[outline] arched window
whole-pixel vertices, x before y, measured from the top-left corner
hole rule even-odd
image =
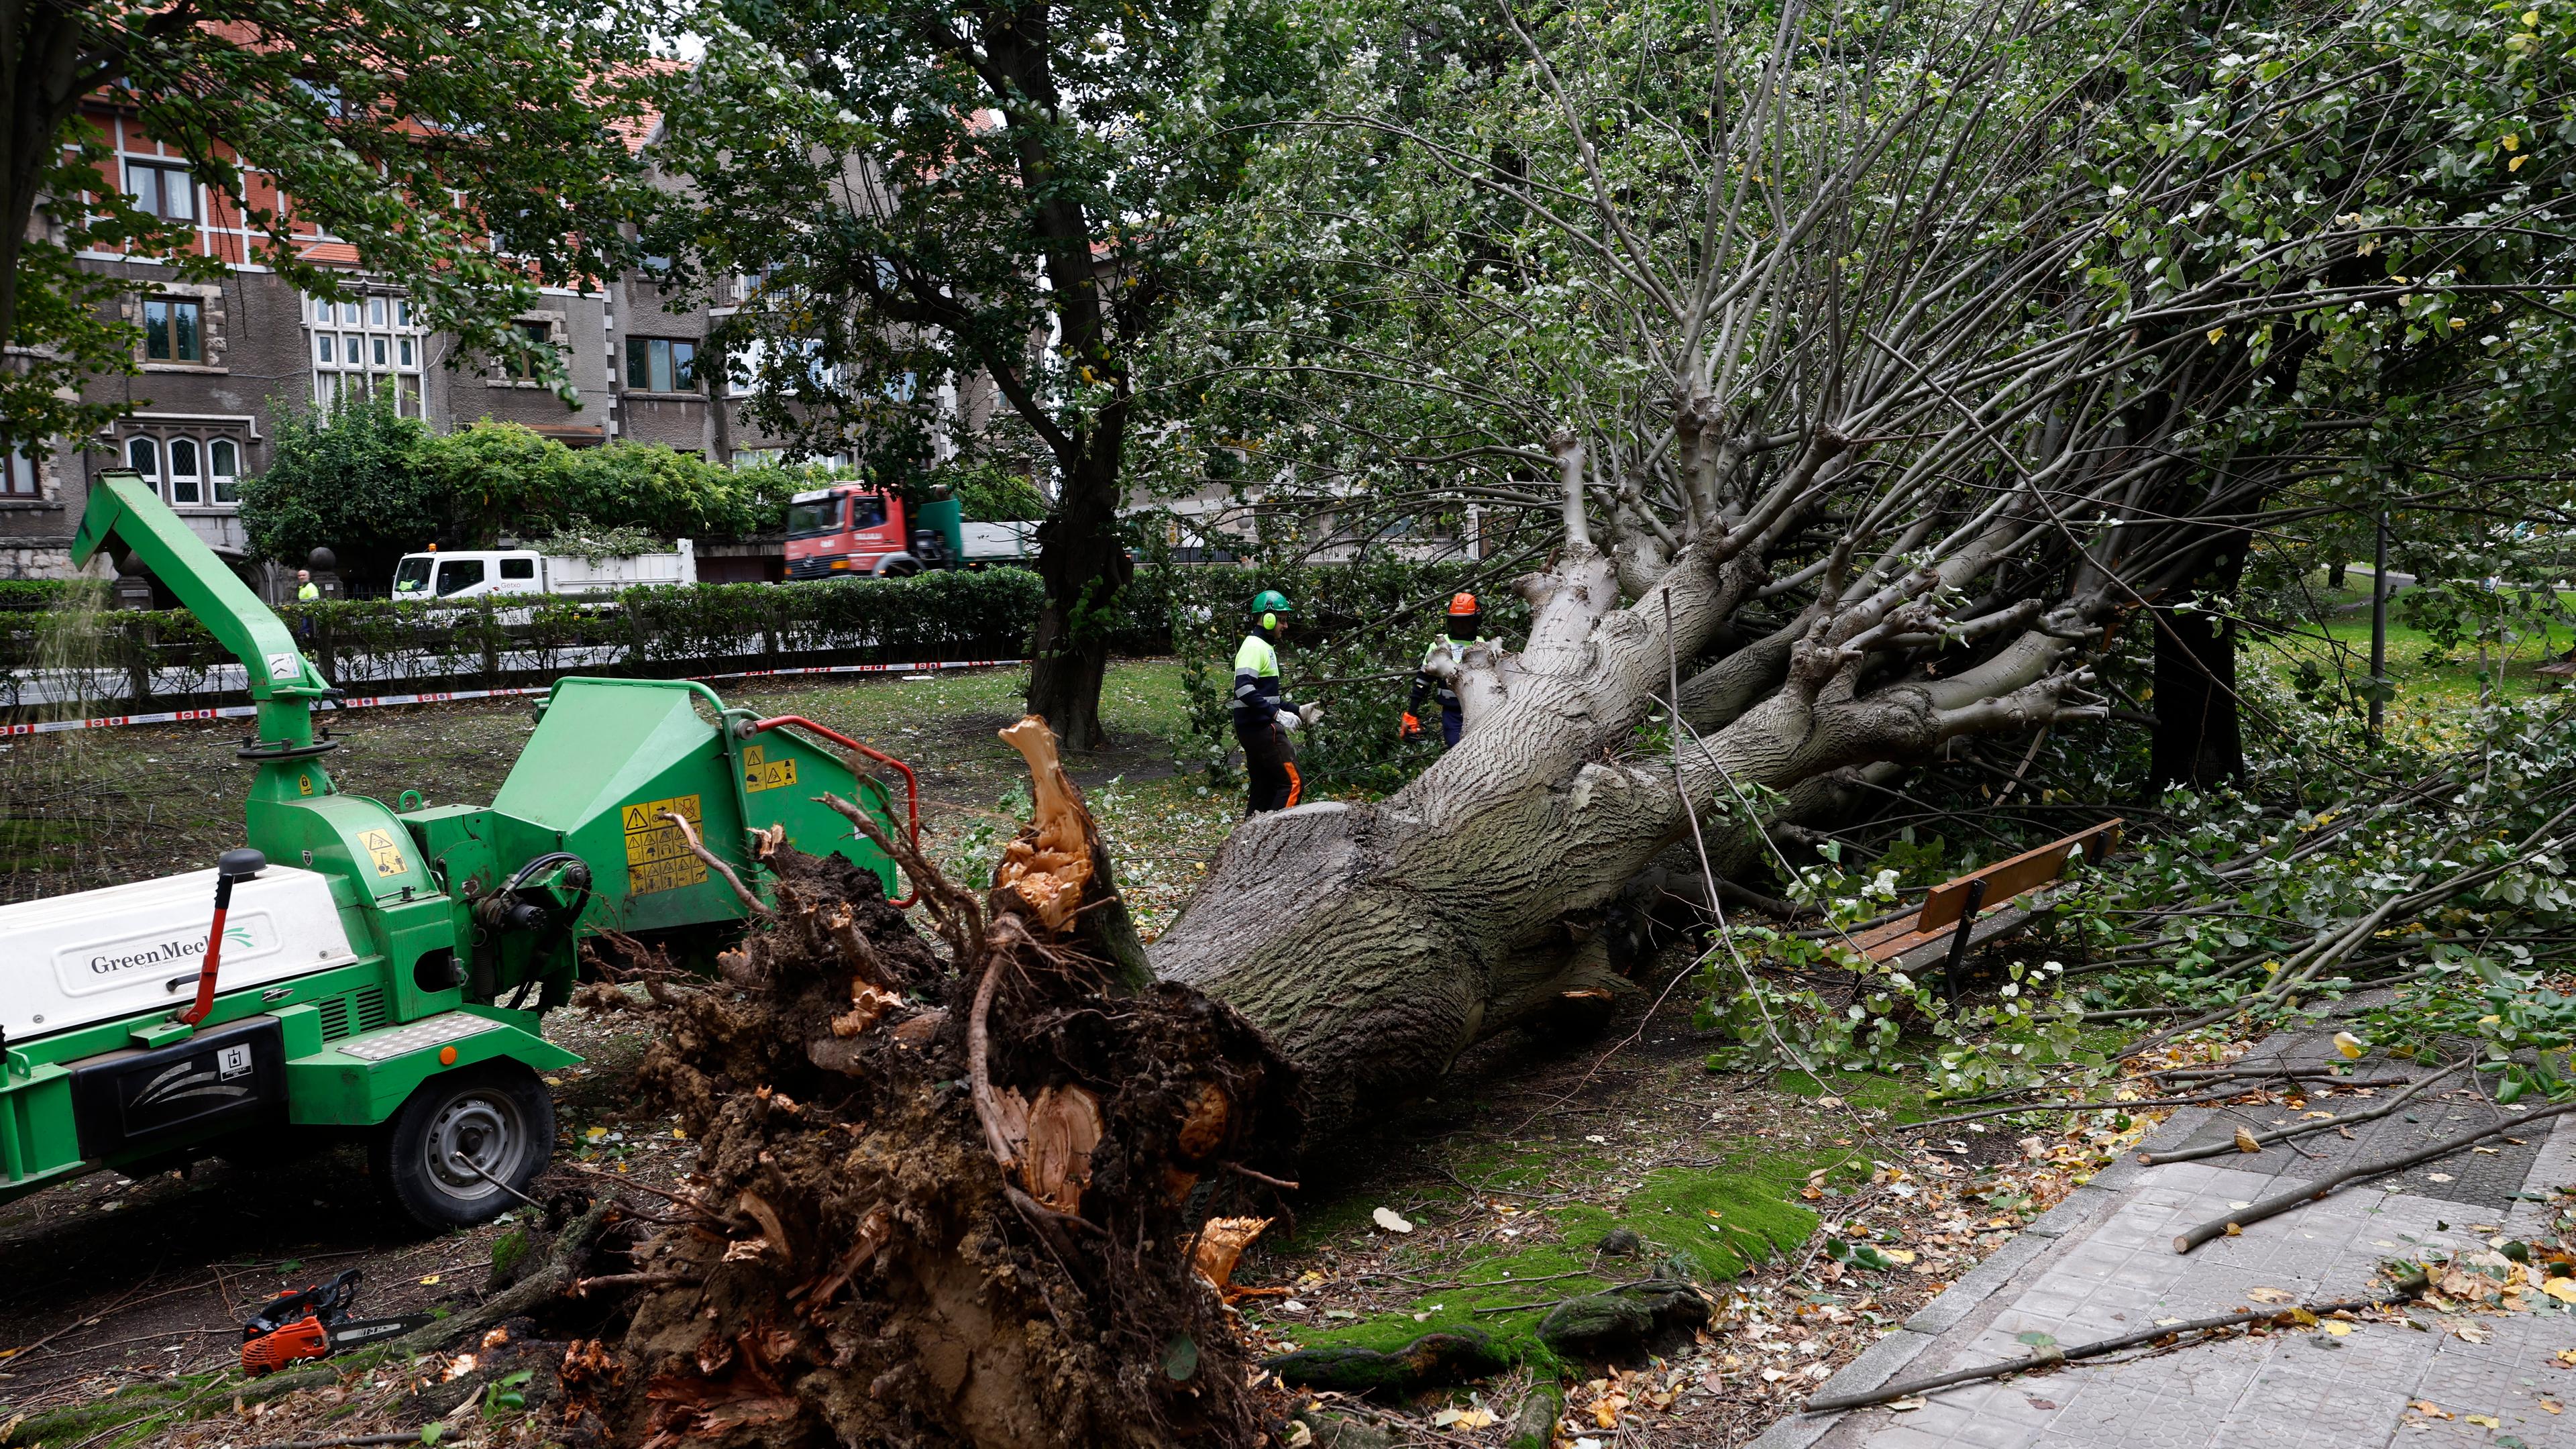
[[[194,505],[203,502],[198,444],[193,439],[175,438],[168,441],[169,470],[169,499],[173,504]]]
[[[237,502],[238,447],[232,439],[216,438],[208,443],[208,475],[212,493],[212,501],[217,504],[232,504]]]
[[[142,477],[143,481],[158,488],[160,481],[159,451],[154,439],[139,436],[129,439],[127,447],[128,466]]]

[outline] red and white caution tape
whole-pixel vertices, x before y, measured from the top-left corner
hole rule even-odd
[[[0,738],[115,727],[254,717],[257,706],[241,705],[0,725]],[[1027,662],[1016,658],[908,663],[801,666],[764,670],[732,671],[684,678],[705,680],[872,673],[916,673],[1019,665]],[[551,685],[350,697],[318,703],[317,709],[341,710],[541,695],[550,692]]]

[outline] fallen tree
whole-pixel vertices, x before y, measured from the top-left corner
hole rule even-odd
[[[1365,537],[1369,519],[1479,505],[1489,541],[1555,533],[1552,562],[1520,583],[1533,620],[1518,649],[1478,645],[1434,662],[1463,700],[1465,740],[1383,802],[1313,804],[1241,826],[1152,957],[1157,972],[1236,1005],[1309,1075],[1318,1126],[1434,1078],[1472,1042],[1604,999],[1603,910],[1648,870],[1719,900],[1776,892],[1798,824],[1877,807],[1901,771],[1943,759],[1963,737],[2096,728],[2116,712],[2154,732],[2150,786],[2221,783],[2242,770],[2232,595],[2269,539],[2347,507],[2357,477],[2385,496],[2542,464],[2556,427],[2514,402],[2565,330],[2544,294],[2570,253],[2555,171],[2525,170],[2520,106],[2472,79],[2510,73],[2552,96],[2569,88],[2565,63],[2460,11],[2459,37],[2431,42],[2419,7],[2339,4],[2257,31],[2152,4],[2078,13],[1999,3],[1893,11],[1879,24],[1792,3],[1754,29],[1725,14],[1632,23],[1617,6],[1501,15],[1499,52],[1463,36],[1355,39],[1329,111],[1280,148],[1263,202],[1210,220],[1209,245],[1244,234],[1264,277],[1230,294],[1206,345],[1247,431],[1335,489],[1318,503]],[[2449,164],[2469,132],[2498,137],[2473,163]]]

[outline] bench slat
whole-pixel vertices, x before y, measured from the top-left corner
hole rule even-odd
[[[1960,919],[1973,881],[1986,880],[1985,903],[1989,909],[2058,878],[2069,855],[2077,847],[2083,847],[2088,861],[2099,862],[2118,842],[2122,819],[2115,817],[2065,838],[1968,873],[1934,888],[1928,895],[1913,929],[1931,933],[1953,925]]]

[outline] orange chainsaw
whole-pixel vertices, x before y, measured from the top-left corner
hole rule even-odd
[[[260,1376],[299,1361],[322,1358],[345,1349],[405,1334],[435,1321],[435,1315],[420,1314],[378,1319],[356,1319],[348,1315],[363,1273],[353,1267],[325,1283],[281,1295],[267,1304],[244,1326],[241,1364],[247,1375]]]

